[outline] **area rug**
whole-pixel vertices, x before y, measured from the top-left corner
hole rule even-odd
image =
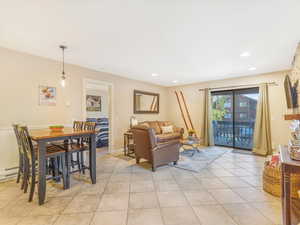
[[[199,172],[203,169],[207,168],[211,163],[220,157],[227,152],[229,151],[225,149],[220,149],[208,147],[207,148],[203,148],[198,152],[193,153],[192,151],[188,150],[182,151],[180,154],[180,158],[176,166],[175,164],[174,167],[191,171],[195,172]]]

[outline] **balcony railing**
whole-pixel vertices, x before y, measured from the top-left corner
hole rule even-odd
[[[216,145],[220,145],[233,147],[247,149],[252,149],[253,144],[254,122],[235,122],[235,129],[233,133],[233,122],[231,121],[217,121],[215,120],[211,123],[213,123],[213,130],[214,142]]]

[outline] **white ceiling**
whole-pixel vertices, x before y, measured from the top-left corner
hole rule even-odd
[[[221,79],[281,70],[290,68],[292,59],[297,43],[300,39],[300,0],[294,0],[146,0],[58,0],[44,1],[28,0],[24,1],[16,0],[0,0],[0,46],[10,48],[37,55],[61,60],[61,52],[57,45],[64,43],[70,48],[66,51],[66,61],[75,64],[101,71],[109,72],[130,78],[154,83],[166,86],[179,85],[202,81]],[[245,58],[240,58],[240,54],[246,51],[250,52],[252,56]],[[257,67],[256,71],[248,71],[249,67]],[[157,73],[158,77],[152,77],[151,73]],[[171,81],[178,80],[176,84]]]

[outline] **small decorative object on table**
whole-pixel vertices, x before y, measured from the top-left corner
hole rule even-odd
[[[191,129],[189,129],[188,132],[188,137],[194,137],[196,133],[195,130]]]
[[[292,135],[293,139],[290,140],[288,148],[291,159],[296,160],[300,160],[300,124],[298,120],[294,120],[296,121],[293,121],[290,127],[292,131]]]
[[[300,160],[300,145],[298,146],[293,145],[289,147],[289,151],[291,159],[296,160]]]
[[[64,126],[62,125],[52,125],[54,126],[49,126],[49,129],[53,132],[61,132],[64,128]]]

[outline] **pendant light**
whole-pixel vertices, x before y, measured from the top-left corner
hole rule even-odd
[[[66,77],[64,69],[64,52],[67,47],[67,46],[62,45],[58,46],[62,49],[62,71],[61,82],[61,86],[64,87],[65,87],[66,83]]]

